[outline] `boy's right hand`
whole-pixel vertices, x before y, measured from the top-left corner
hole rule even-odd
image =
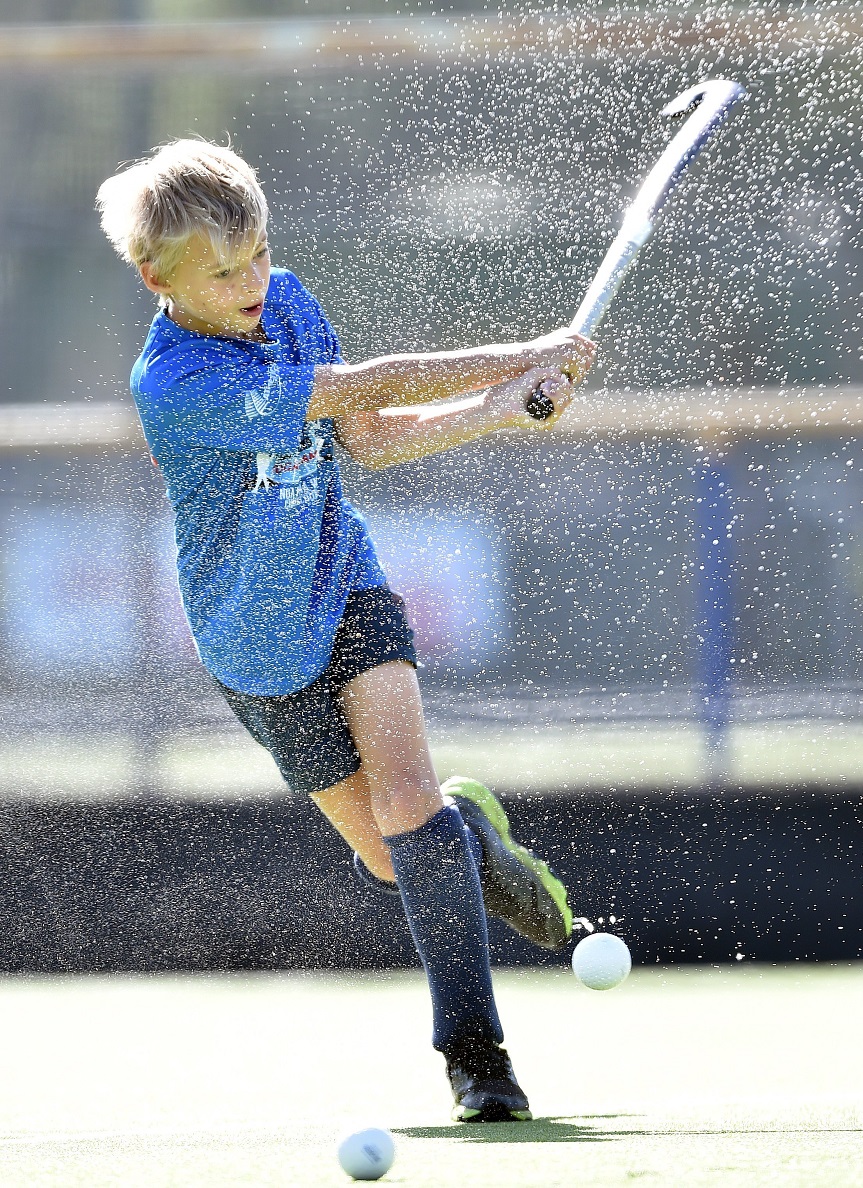
[[[526,363],[533,367],[543,367],[556,368],[569,378],[573,383],[578,384],[584,379],[595,357],[597,347],[594,342],[566,328],[541,337],[523,345]]]

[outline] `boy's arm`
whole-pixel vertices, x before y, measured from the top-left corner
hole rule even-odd
[[[337,419],[335,425],[338,438],[353,459],[369,469],[377,470],[447,450],[501,429],[544,429],[554,424],[571,400],[576,387],[556,369],[532,369],[515,379],[455,401],[407,408],[388,408]],[[555,415],[543,421],[538,421],[525,412],[524,406],[528,396],[540,385],[555,405]]]
[[[512,380],[531,368],[550,368],[575,380],[582,380],[590,365],[595,349],[594,344],[578,335],[561,331],[529,343],[492,346],[449,352],[387,356],[356,365],[330,364],[316,366],[307,419],[332,418],[350,418],[379,409],[430,403]]]

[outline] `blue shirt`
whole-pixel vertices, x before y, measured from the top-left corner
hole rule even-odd
[[[363,519],[344,498],[333,447],[332,421],[305,422],[316,365],[341,361],[336,335],[315,298],[288,272],[273,269],[262,316],[269,343],[200,334],[180,328],[162,311],[154,318],[145,346],[132,372],[131,386],[149,448],[163,475],[175,516],[179,582],[185,610],[201,659],[208,670],[231,689],[259,695],[282,695],[309,685],[328,667],[335,633],[349,593],[387,583]]]

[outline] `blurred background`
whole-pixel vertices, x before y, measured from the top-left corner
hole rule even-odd
[[[529,338],[569,320],[631,196],[671,133],[657,112],[674,95],[705,76],[735,77],[751,96],[694,167],[604,324],[579,423],[532,440],[500,437],[375,476],[342,461],[347,491],[371,521],[393,585],[405,595],[418,636],[430,728],[441,778],[459,770],[495,782],[523,830],[566,871],[581,915],[615,919],[640,960],[858,957],[863,919],[855,901],[863,783],[863,355],[861,345],[863,7],[858,4],[492,4],[389,0],[202,3],[195,0],[0,1],[0,838],[7,855],[0,896],[0,967],[29,969],[287,966],[410,962],[410,939],[397,915],[353,886],[344,852],[232,719],[200,670],[178,601],[170,513],[135,420],[126,382],[154,311],[150,296],[104,241],[92,204],[101,180],[162,141],[189,133],[232,143],[257,168],[271,203],[273,257],[315,291],[337,327],[346,359]],[[495,935],[499,961],[533,960],[516,943]]]

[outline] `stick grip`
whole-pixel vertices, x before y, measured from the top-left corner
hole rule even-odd
[[[535,390],[530,394],[525,403],[525,409],[531,417],[540,421],[545,420],[554,414],[555,408],[552,399],[543,392],[543,385],[539,384]]]

